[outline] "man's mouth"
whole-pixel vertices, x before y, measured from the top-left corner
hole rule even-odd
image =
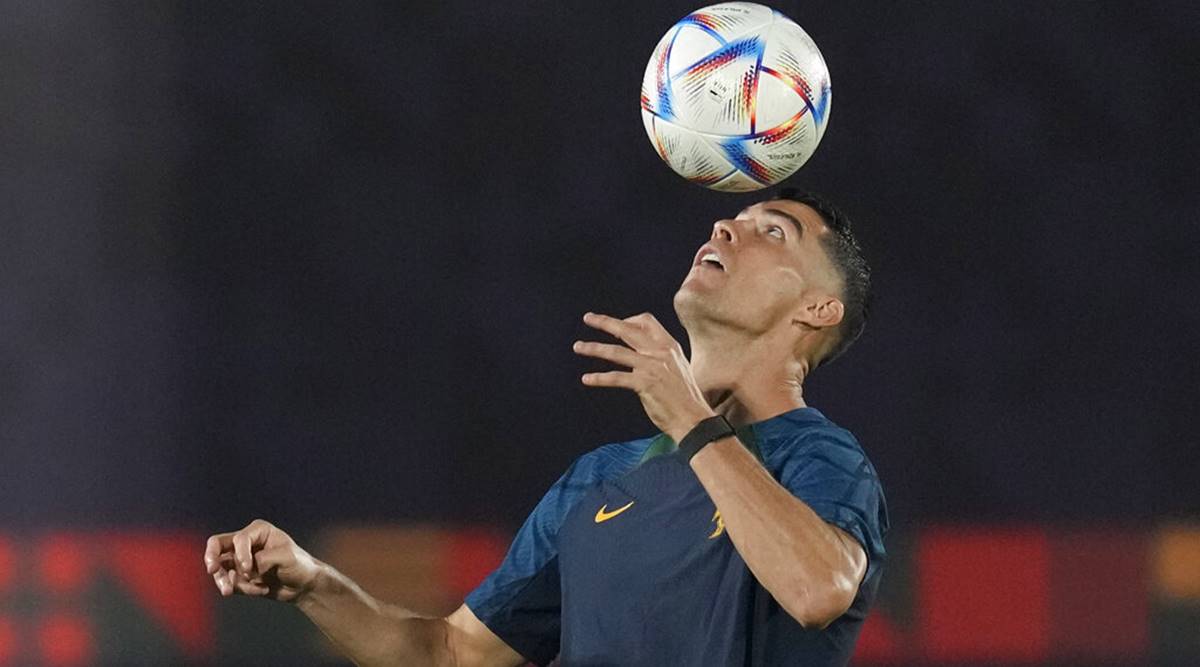
[[[724,267],[719,258],[715,253],[710,252],[701,257],[701,265],[709,266],[717,268],[723,271]]]
[[[704,246],[698,253],[695,265],[726,271],[726,267],[719,254],[709,246]]]

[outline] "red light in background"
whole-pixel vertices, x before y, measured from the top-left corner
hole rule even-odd
[[[1051,612],[1050,636],[1054,654],[1078,663],[1141,664],[1150,645],[1150,618],[1147,557],[1148,549],[1145,538],[1139,534],[1117,531],[1074,531],[1057,531],[1049,543],[1052,555],[1050,572]]]
[[[44,587],[54,593],[62,595],[80,592],[87,583],[92,569],[86,541],[61,532],[45,536],[37,547],[36,558],[41,581]]]
[[[1049,547],[1045,533],[1038,529],[963,529],[934,529],[923,536],[918,547],[917,566],[919,633],[926,657],[938,662],[973,664],[1009,661],[1040,664],[1047,658],[1049,646],[1048,628],[1050,624],[1049,583]]]
[[[443,580],[456,598],[460,599],[480,584],[486,576],[500,564],[504,557],[508,543],[496,533],[485,529],[455,531],[452,535],[442,560]]]
[[[14,624],[10,619],[4,617],[0,617],[0,665],[6,665],[15,664],[14,660],[18,652],[19,648],[18,638]]]
[[[69,667],[88,664],[93,660],[94,644],[91,629],[86,620],[78,616],[70,614],[57,614],[44,618],[37,630],[38,641],[43,661],[47,664],[57,667]]]
[[[203,538],[187,533],[112,533],[96,540],[98,559],[107,563],[106,571],[116,576],[141,607],[166,629],[188,656],[194,658],[207,657],[215,644],[215,625],[212,602],[219,597],[212,592],[212,578],[198,565],[198,545],[203,545]]]
[[[902,646],[902,634],[884,611],[876,609],[871,611],[866,619],[855,647],[854,656],[854,663],[889,664],[900,664],[903,653]]]

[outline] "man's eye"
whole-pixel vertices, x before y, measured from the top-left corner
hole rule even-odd
[[[781,227],[772,225],[768,229],[768,233],[773,235],[780,239],[785,238],[785,233]]]

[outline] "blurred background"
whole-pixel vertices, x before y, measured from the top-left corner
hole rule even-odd
[[[590,366],[570,352],[586,309],[627,316],[648,309],[682,339],[670,299],[714,221],[756,200],[699,189],[670,172],[647,141],[638,112],[638,89],[652,46],[696,2],[614,3],[106,3],[4,1],[0,27],[0,664],[340,664],[298,610],[258,600],[220,600],[200,563],[204,537],[266,517],[381,597],[433,613],[451,609],[497,563],[531,506],[573,459],[598,445],[654,432],[633,395],[583,389],[577,376]],[[881,599],[860,640],[855,665],[1200,665],[1200,459],[1197,432],[1200,236],[1197,10],[1195,4],[1070,2],[776,3],[817,40],[832,71],[834,110],[821,148],[789,184],[825,194],[849,212],[875,269],[877,304],[865,335],[848,356],[811,377],[805,399],[859,436],[882,477],[893,522]]]

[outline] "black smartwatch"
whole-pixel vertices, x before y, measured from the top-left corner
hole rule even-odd
[[[736,435],[736,431],[730,423],[721,414],[700,421],[679,443],[678,448],[688,462],[704,447],[714,441],[730,436]]]

